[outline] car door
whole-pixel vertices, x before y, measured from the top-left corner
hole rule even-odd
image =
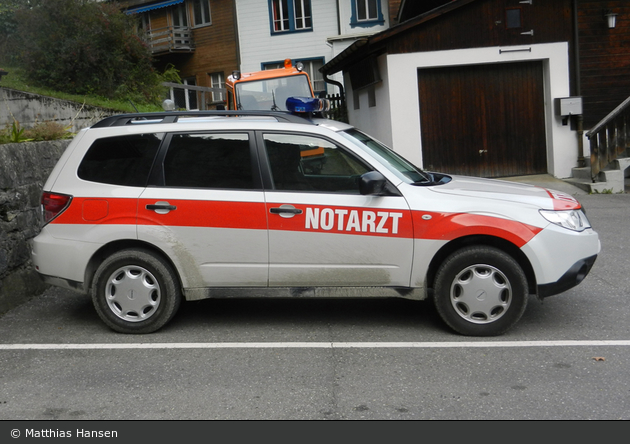
[[[269,226],[269,285],[299,287],[332,286],[409,286],[413,248],[411,213],[405,199],[399,195],[379,196],[361,195],[359,191],[359,177],[374,168],[341,145],[323,137],[299,133],[266,132],[258,134],[259,145],[264,148],[261,154],[261,164],[266,167],[265,195]]]
[[[249,286],[266,286],[268,275],[268,251],[266,210],[259,171],[251,135],[247,132],[208,132],[204,133],[175,133],[167,136],[168,149],[158,160],[157,174],[152,177],[154,185],[146,188],[139,200],[138,217],[138,237],[164,250],[177,266],[186,288]]]

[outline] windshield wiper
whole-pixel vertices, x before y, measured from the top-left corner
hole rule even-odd
[[[438,185],[445,184],[451,181],[453,179],[451,177],[445,174],[441,173],[434,173],[423,171],[422,174],[429,177],[426,180],[414,182],[413,185],[421,186],[425,186]]]
[[[432,174],[428,172],[416,170],[412,172],[418,173],[421,177],[422,175],[422,180],[419,180],[412,183],[416,184],[424,184],[427,182],[433,183],[434,182],[434,178]]]

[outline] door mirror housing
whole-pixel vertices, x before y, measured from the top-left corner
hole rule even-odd
[[[359,190],[362,195],[383,195],[390,194],[386,192],[387,180],[380,172],[376,171],[372,171],[365,173],[360,177],[359,184]]]

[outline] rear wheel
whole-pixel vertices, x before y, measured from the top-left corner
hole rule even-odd
[[[162,327],[172,319],[180,305],[181,292],[178,280],[170,265],[160,257],[146,250],[138,249],[128,249],[116,253],[109,257],[100,265],[95,274],[92,286],[92,299],[99,317],[113,330],[124,333],[151,333]]]
[[[516,324],[526,309],[528,297],[528,288],[526,276],[517,262],[506,253],[493,247],[483,246],[470,246],[457,251],[447,258],[437,271],[435,282],[435,303],[438,313],[449,326],[460,334],[472,336],[493,336],[502,334]]]

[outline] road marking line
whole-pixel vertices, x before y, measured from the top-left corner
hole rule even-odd
[[[78,343],[62,344],[0,344],[0,350],[114,350],[137,349],[238,349],[317,348],[327,349],[366,348],[505,348],[528,347],[574,347],[589,346],[593,347],[608,346],[630,346],[630,340],[557,340],[555,341],[538,341],[456,342],[249,342],[215,343],[110,343],[82,344]]]

